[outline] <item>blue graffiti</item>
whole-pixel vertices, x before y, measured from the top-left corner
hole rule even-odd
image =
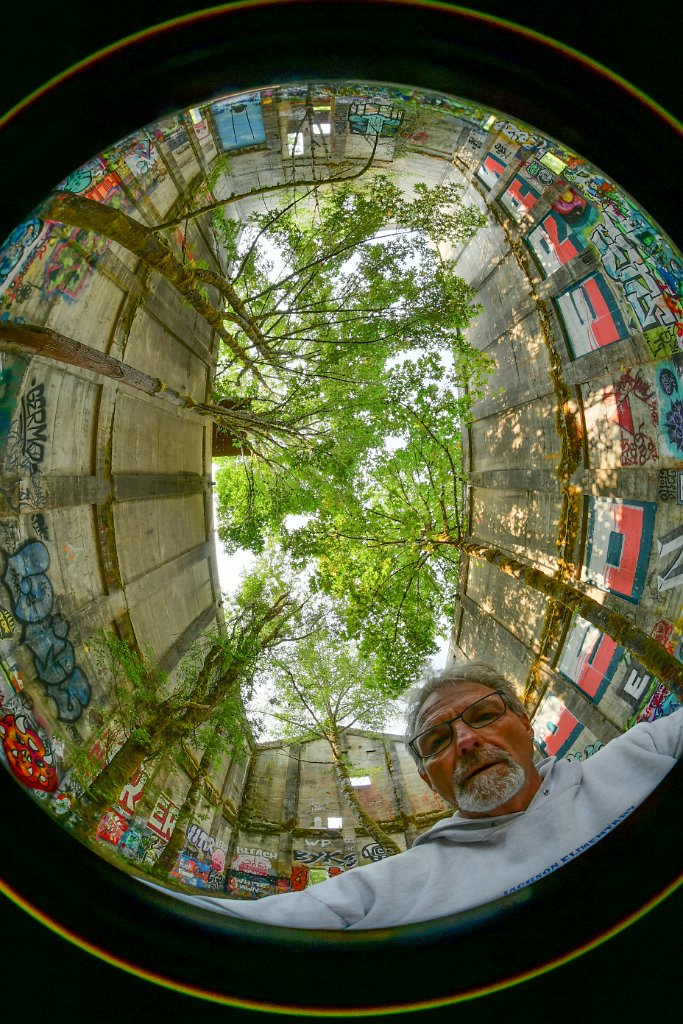
[[[32,653],[36,672],[47,693],[56,702],[59,720],[76,721],[90,701],[91,688],[87,677],[77,665],[74,647],[68,639],[69,623],[62,615],[54,612],[54,591],[47,572],[50,565],[50,556],[44,544],[38,540],[26,544],[12,556],[8,556],[4,577],[4,582],[12,597],[15,618],[25,626],[23,641]]]
[[[42,230],[43,224],[37,217],[32,217],[27,221],[21,224],[13,231],[0,248],[0,282],[4,281],[24,258],[28,250],[34,245]]]

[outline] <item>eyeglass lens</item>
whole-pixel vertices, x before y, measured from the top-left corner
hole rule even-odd
[[[498,719],[504,714],[506,707],[504,700],[499,694],[493,694],[475,702],[464,710],[458,717],[469,727],[476,729],[482,728]],[[449,745],[452,738],[452,725],[456,725],[456,721],[441,723],[417,737],[415,744],[419,756],[424,757],[432,756]]]

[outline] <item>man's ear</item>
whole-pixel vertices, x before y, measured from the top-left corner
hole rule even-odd
[[[428,785],[430,789],[434,788],[427,774],[423,768],[418,768],[418,772],[422,780]]]

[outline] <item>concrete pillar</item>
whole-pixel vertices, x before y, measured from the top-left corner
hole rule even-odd
[[[286,778],[281,817],[283,821],[296,823],[298,819],[298,811],[301,765],[301,743],[296,743],[289,746]],[[276,873],[282,877],[289,877],[291,870],[293,843],[293,837],[291,828],[287,831],[283,831],[279,833],[276,863]]]
[[[392,738],[386,738],[384,742],[388,763],[390,767],[390,777],[393,789],[394,803],[398,815],[405,820],[405,835],[407,849],[411,848],[418,834],[411,819],[411,808],[404,780],[403,773],[396,747],[396,741]]]

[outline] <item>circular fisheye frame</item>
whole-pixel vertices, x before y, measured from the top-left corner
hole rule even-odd
[[[675,567],[657,561],[655,539],[671,556],[679,550],[677,442],[681,311],[681,232],[676,175],[652,175],[652,152],[680,162],[681,133],[673,118],[610,74],[554,43],[483,15],[439,4],[371,3],[237,4],[149,31],[74,70],[0,124],[8,158],[0,169],[3,204],[0,257],[3,395],[10,394],[11,363],[2,342],[15,343],[28,321],[78,338],[89,347],[77,373],[83,434],[90,429],[84,393],[100,414],[126,370],[98,356],[95,330],[77,331],[91,271],[101,261],[110,280],[135,280],[142,252],[75,227],[68,243],[50,237],[52,222],[39,216],[53,190],[139,209],[181,181],[183,161],[194,159],[208,173],[202,147],[209,136],[242,172],[243,191],[249,192],[251,155],[269,152],[294,165],[299,140],[274,115],[313,90],[330,117],[326,154],[360,156],[376,141],[389,176],[395,151],[436,181],[457,174],[487,216],[493,268],[512,250],[526,273],[524,298],[549,307],[542,329],[562,339],[560,365],[573,369],[565,408],[581,403],[579,448],[590,473],[591,432],[609,431],[621,461],[609,454],[599,469],[621,473],[617,492],[590,478],[572,536],[585,555],[581,583],[609,596],[611,611],[625,610],[617,640],[569,614],[560,627],[547,617],[548,667],[544,686],[530,702],[538,755],[583,760],[635,722],[654,719],[674,697],[632,655],[626,636],[630,608],[645,606],[646,576],[663,602],[675,584]],[[225,918],[176,898],[184,880],[177,873],[167,893],[145,886],[146,860],[123,856],[119,844],[132,817],[118,805],[98,832],[100,857],[68,833],[83,788],[74,783],[76,757],[106,724],[104,690],[89,640],[99,625],[117,622],[122,636],[156,637],[159,617],[141,614],[124,592],[140,586],[138,569],[160,571],[143,546],[127,554],[117,548],[115,501],[151,500],[129,472],[103,497],[99,469],[112,456],[101,428],[88,438],[99,472],[84,471],[64,401],[55,415],[59,385],[47,378],[21,380],[20,417],[4,415],[0,577],[3,744],[2,798],[5,821],[0,889],[36,919],[90,953],[153,982],[232,1006],[297,1013],[374,1012],[449,1004],[532,977],[613,936],[681,884],[681,858],[676,826],[683,773],[678,765],[637,809],[576,858],[491,903],[434,921],[351,933],[267,927]],[[659,424],[661,466],[644,422],[624,426],[625,394],[606,396],[618,365],[608,345],[628,345],[634,387],[648,419]],[[647,629],[668,654],[677,651],[672,600]],[[522,465],[512,467],[508,488],[543,490],[551,477],[526,479]],[[138,372],[120,387],[147,387],[155,367],[141,349]],[[590,693],[582,665],[597,653],[605,671]],[[463,245],[457,257],[483,290],[486,275]],[[27,140],[38,137],[49,158],[25,164]],[[412,777],[393,744],[392,772],[410,789]],[[495,466],[472,473],[473,487],[494,487]],[[50,849],[50,875],[75,880],[66,888],[46,884],[44,849]],[[154,479],[155,500],[169,487],[170,462]],[[281,968],[290,959],[314,964],[310,977]],[[211,430],[194,447],[210,465]],[[175,482],[174,500],[193,501],[192,488]],[[621,260],[640,266],[637,294]],[[454,644],[471,644],[462,614]],[[185,389],[173,383],[166,397],[182,406]],[[168,574],[163,585],[178,604],[180,590]],[[39,368],[56,358],[54,349],[37,354]],[[377,45],[377,20],[392,45]],[[639,145],[624,148],[624,124]],[[471,511],[483,518],[481,503],[470,493]],[[576,914],[576,892],[591,913]],[[183,887],[189,895],[201,886],[196,877]],[[39,285],[29,268],[47,267]],[[199,555],[175,567],[190,572]],[[95,510],[87,527],[80,508]],[[596,399],[614,405],[611,419]],[[610,589],[609,568],[622,572]],[[638,539],[628,532],[638,516]],[[149,304],[158,317],[163,301]]]

